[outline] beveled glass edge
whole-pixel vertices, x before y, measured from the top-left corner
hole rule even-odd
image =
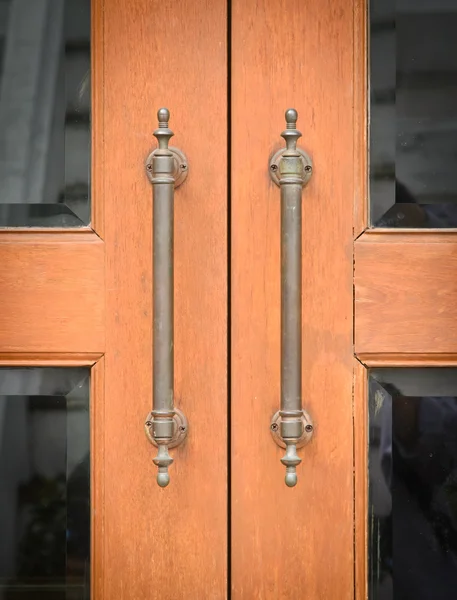
[[[90,374],[91,368],[88,366],[76,367],[78,366],[63,366],[59,367],[47,366],[30,366],[26,367],[16,366],[0,366],[0,395],[5,396],[16,396],[21,395],[34,396],[47,395],[66,396],[71,393],[79,386],[83,384],[86,380],[90,380]],[[33,381],[33,375],[41,374],[40,381]],[[5,375],[14,375],[14,383],[12,377],[5,377]]]

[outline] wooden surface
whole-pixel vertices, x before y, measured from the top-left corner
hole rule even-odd
[[[455,301],[457,294],[457,234],[436,231],[421,233],[366,233],[355,243],[355,347],[358,355],[391,353],[400,354],[440,354],[457,352],[457,305]]]
[[[94,233],[72,234],[10,232],[4,231],[0,233],[0,294],[1,300],[0,323],[0,352],[94,353],[104,351],[104,267],[103,244]]]
[[[301,2],[286,0],[233,0],[232,5],[232,99],[231,358],[231,438],[232,600],[267,599],[353,600],[354,594],[352,368],[352,239],[354,183],[353,142],[353,6],[343,0]],[[298,128],[304,133],[299,145],[309,151],[314,161],[314,176],[303,194],[303,399],[315,422],[315,434],[311,445],[299,451],[303,462],[298,468],[298,487],[291,489],[284,485],[285,468],[279,463],[283,452],[273,443],[269,429],[270,419],[279,406],[280,348],[280,323],[279,190],[270,180],[267,167],[270,154],[285,144],[279,135],[285,127],[284,110],[290,107],[298,108]]]
[[[104,486],[104,551],[95,558],[97,568],[102,570],[104,588],[97,589],[96,600],[162,600],[193,599],[218,600],[226,597],[227,579],[227,116],[226,1],[168,1],[156,6],[148,0],[104,0],[104,46],[98,57],[104,61],[104,185],[106,265],[105,443]],[[183,445],[170,452],[175,460],[170,470],[171,484],[163,490],[156,483],[157,468],[151,462],[157,451],[147,441],[142,425],[152,405],[152,190],[144,171],[144,161],[155,143],[152,133],[157,126],[156,112],[163,105],[171,111],[170,126],[176,134],[172,143],[187,154],[190,176],[175,194],[175,373],[176,405],[184,411],[189,421],[189,436]]]

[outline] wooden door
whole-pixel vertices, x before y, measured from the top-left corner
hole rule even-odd
[[[117,1],[90,2],[37,0],[30,14],[20,0],[0,5],[5,31],[5,68],[2,72],[1,121],[2,229],[0,233],[0,362],[0,393],[12,404],[17,390],[40,411],[43,386],[32,388],[20,382],[30,376],[19,367],[90,369],[91,554],[91,598],[223,598],[227,588],[227,19],[225,4],[183,2]],[[190,424],[189,437],[177,456],[168,490],[157,487],[153,450],[144,433],[144,422],[152,406],[152,190],[145,171],[145,159],[154,145],[157,109],[164,104],[171,109],[176,145],[183,148],[190,163],[188,180],[175,200],[175,403],[184,409]],[[71,567],[73,535],[89,535],[89,524],[66,526],[70,493],[65,458],[82,433],[72,432],[68,415],[68,437],[63,440],[61,473],[39,472],[40,494],[30,488],[26,508],[16,508],[15,524],[31,503],[39,527],[52,541],[30,534],[24,559],[19,524],[12,533],[2,511],[0,593],[1,597],[89,598],[88,550],[76,571]],[[89,121],[92,125],[91,217],[78,219],[67,205],[72,164],[87,153]],[[7,482],[8,464],[18,449],[1,420],[1,473],[8,502],[14,504],[21,482],[30,480],[25,467]],[[43,155],[44,186],[39,200],[45,208],[32,206],[31,190],[36,180],[29,175]],[[67,406],[75,382],[56,383],[46,402]],[[52,456],[58,421],[55,414],[46,434],[38,438]],[[59,508],[59,522],[42,516],[51,488]],[[34,475],[37,437],[21,443]],[[83,30],[91,20],[91,37],[72,33],[81,19]],[[45,184],[63,179],[65,187],[52,194]],[[72,113],[62,100],[68,94],[75,100]],[[58,111],[45,112],[55,94]],[[53,118],[61,125],[53,146]],[[83,69],[78,52],[91,61]],[[70,143],[83,137],[75,152]],[[13,431],[18,440],[24,438],[18,427]],[[6,383],[16,376],[19,388]],[[87,508],[86,485],[81,502]],[[65,72],[60,88],[59,67]],[[58,175],[47,176],[54,167]],[[54,39],[55,51],[47,46]]]
[[[232,1],[231,68],[232,79],[231,178],[231,466],[232,598],[353,599],[353,542],[352,283],[353,201],[356,177],[354,127],[354,5],[348,2],[333,0],[327,2],[249,1]],[[268,157],[284,144],[279,134],[285,128],[284,110],[295,106],[299,116],[297,127],[304,133],[298,144],[310,153],[314,166],[313,178],[303,192],[302,273],[302,338],[303,404],[312,417],[316,429],[311,443],[299,452],[303,461],[297,470],[299,479],[296,488],[286,488],[280,459],[284,451],[273,443],[269,429],[271,417],[280,406],[280,192],[268,176]]]
[[[354,399],[355,447],[356,582],[359,596],[382,600],[400,597],[453,599],[455,592],[457,569],[455,482],[457,428],[455,271],[456,261],[456,122],[455,85],[457,70],[457,46],[454,33],[457,22],[457,3],[425,0],[391,3],[371,0],[369,6],[367,62],[359,57],[359,79],[369,92],[370,165],[366,167],[366,146],[362,137],[368,129],[366,120],[359,129],[359,185],[354,235],[355,362]]]
[[[66,162],[35,123],[53,123],[45,101],[38,106],[29,100],[59,79],[58,61],[38,59],[55,55],[51,41],[62,34],[54,0],[35,0],[32,32],[19,0],[0,4],[11,31],[3,56],[33,67],[2,70],[0,121],[5,133],[0,150],[0,185],[9,208],[0,210],[0,399],[8,378],[29,377],[23,368],[66,368],[69,378],[87,368],[90,379],[90,522],[90,587],[92,599],[331,599],[384,599],[374,572],[382,557],[372,549],[383,522],[371,505],[374,446],[382,407],[404,405],[416,416],[413,396],[453,398],[454,371],[413,371],[411,367],[455,367],[455,231],[431,228],[424,199],[383,217],[396,183],[377,154],[376,132],[392,133],[381,119],[395,111],[395,76],[381,72],[377,90],[376,67],[388,68],[396,61],[383,61],[384,35],[400,13],[404,23],[418,28],[406,38],[422,40],[427,15],[436,10],[425,0],[397,11],[371,0],[371,63],[368,71],[368,0],[253,0],[211,1],[91,0],[91,74],[79,73],[80,97],[89,94],[91,133],[90,219],[79,221],[63,210],[52,221],[24,220],[21,206],[52,190],[37,176],[66,169]],[[152,280],[152,192],[144,164],[152,148],[157,108],[169,107],[175,145],[186,153],[189,169],[187,180],[175,193],[174,258],[175,402],[185,413],[190,426],[186,442],[172,451],[171,484],[164,489],[157,487],[154,451],[144,434],[144,420],[151,409],[153,349]],[[280,193],[269,175],[269,158],[283,145],[284,111],[292,106],[299,111],[300,146],[313,157],[313,176],[302,196],[302,341],[303,403],[314,422],[312,443],[300,450],[297,487],[285,487],[281,449],[273,442],[269,425],[280,399]],[[72,576],[62,581],[65,593],[89,593],[87,565],[66,557]],[[405,172],[418,181],[417,167],[425,157],[407,153]],[[89,50],[78,35],[65,43],[66,53]],[[371,131],[368,122],[368,77],[374,92]],[[451,22],[452,2],[441,1],[444,23]],[[417,96],[417,111],[436,91],[427,89]],[[423,82],[425,73],[406,72],[402,81]],[[0,573],[0,596],[11,582],[11,574]],[[455,52],[441,52],[450,73]],[[80,108],[64,122],[81,125]],[[450,125],[454,103],[441,102],[447,111]],[[398,111],[409,104],[402,88]],[[451,167],[442,176],[451,187],[453,179]],[[368,167],[368,140],[371,135],[372,165]],[[85,3],[66,0],[76,11]],[[452,157],[452,141],[446,140],[446,152]],[[75,138],[89,144],[79,129]],[[35,50],[24,52],[24,40]]]

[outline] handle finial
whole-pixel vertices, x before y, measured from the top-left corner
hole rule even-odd
[[[168,124],[170,117],[170,113],[168,109],[164,107],[158,110],[157,115],[159,126],[159,128],[168,128]]]
[[[168,145],[171,138],[174,134],[172,130],[168,127],[170,116],[170,112],[167,108],[163,107],[158,110],[157,114],[158,122],[158,129],[155,130],[153,134],[157,139],[159,144],[159,150],[168,150]]]
[[[286,452],[285,456],[281,459],[281,463],[286,466],[285,484],[289,487],[293,487],[297,484],[297,480],[296,467],[301,463],[301,459],[297,454],[297,448],[295,443],[288,444],[286,440]]]
[[[168,452],[168,445],[158,445],[158,452],[157,456],[153,460],[154,464],[158,467],[157,482],[160,487],[166,487],[170,481],[170,477],[168,471],[168,467],[173,463],[173,459],[170,456]]]
[[[285,111],[286,128],[281,134],[285,141],[286,145],[285,156],[290,155],[298,156],[296,148],[298,139],[302,136],[301,132],[296,129],[298,114],[297,110],[293,108],[290,108]]]
[[[295,129],[296,127],[297,122],[298,118],[298,113],[295,109],[291,108],[285,111],[285,118],[287,126],[287,129]]]

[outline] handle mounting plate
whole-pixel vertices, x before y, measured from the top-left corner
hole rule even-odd
[[[296,445],[297,449],[301,448],[309,443],[313,435],[314,429],[310,415],[303,409],[301,418],[303,426],[303,433]],[[274,441],[279,446],[285,450],[286,446],[280,434],[281,428],[281,421],[282,419],[278,410],[272,417],[270,425],[270,431]]]
[[[178,408],[174,408],[173,427],[173,434],[172,441],[168,444],[168,448],[172,449],[180,445],[187,436],[188,430],[188,423],[186,417]],[[157,447],[159,447],[153,436],[151,429],[153,418],[152,412],[147,415],[144,426],[145,433],[150,443]]]
[[[169,147],[168,150],[173,154],[174,167],[173,176],[175,180],[175,188],[179,187],[186,179],[188,175],[188,163],[187,158],[181,150],[175,147]],[[156,150],[154,150],[149,155],[146,161],[146,172],[148,177],[152,182],[153,172],[152,161]]]
[[[283,155],[286,151],[286,148],[282,148],[273,154],[269,161],[269,170],[270,176],[274,183],[279,187],[279,164],[281,159]],[[300,155],[302,160],[304,177],[303,182],[303,187],[307,185],[307,184],[311,178],[313,170],[311,158],[309,156],[306,152],[299,148],[295,149]]]

